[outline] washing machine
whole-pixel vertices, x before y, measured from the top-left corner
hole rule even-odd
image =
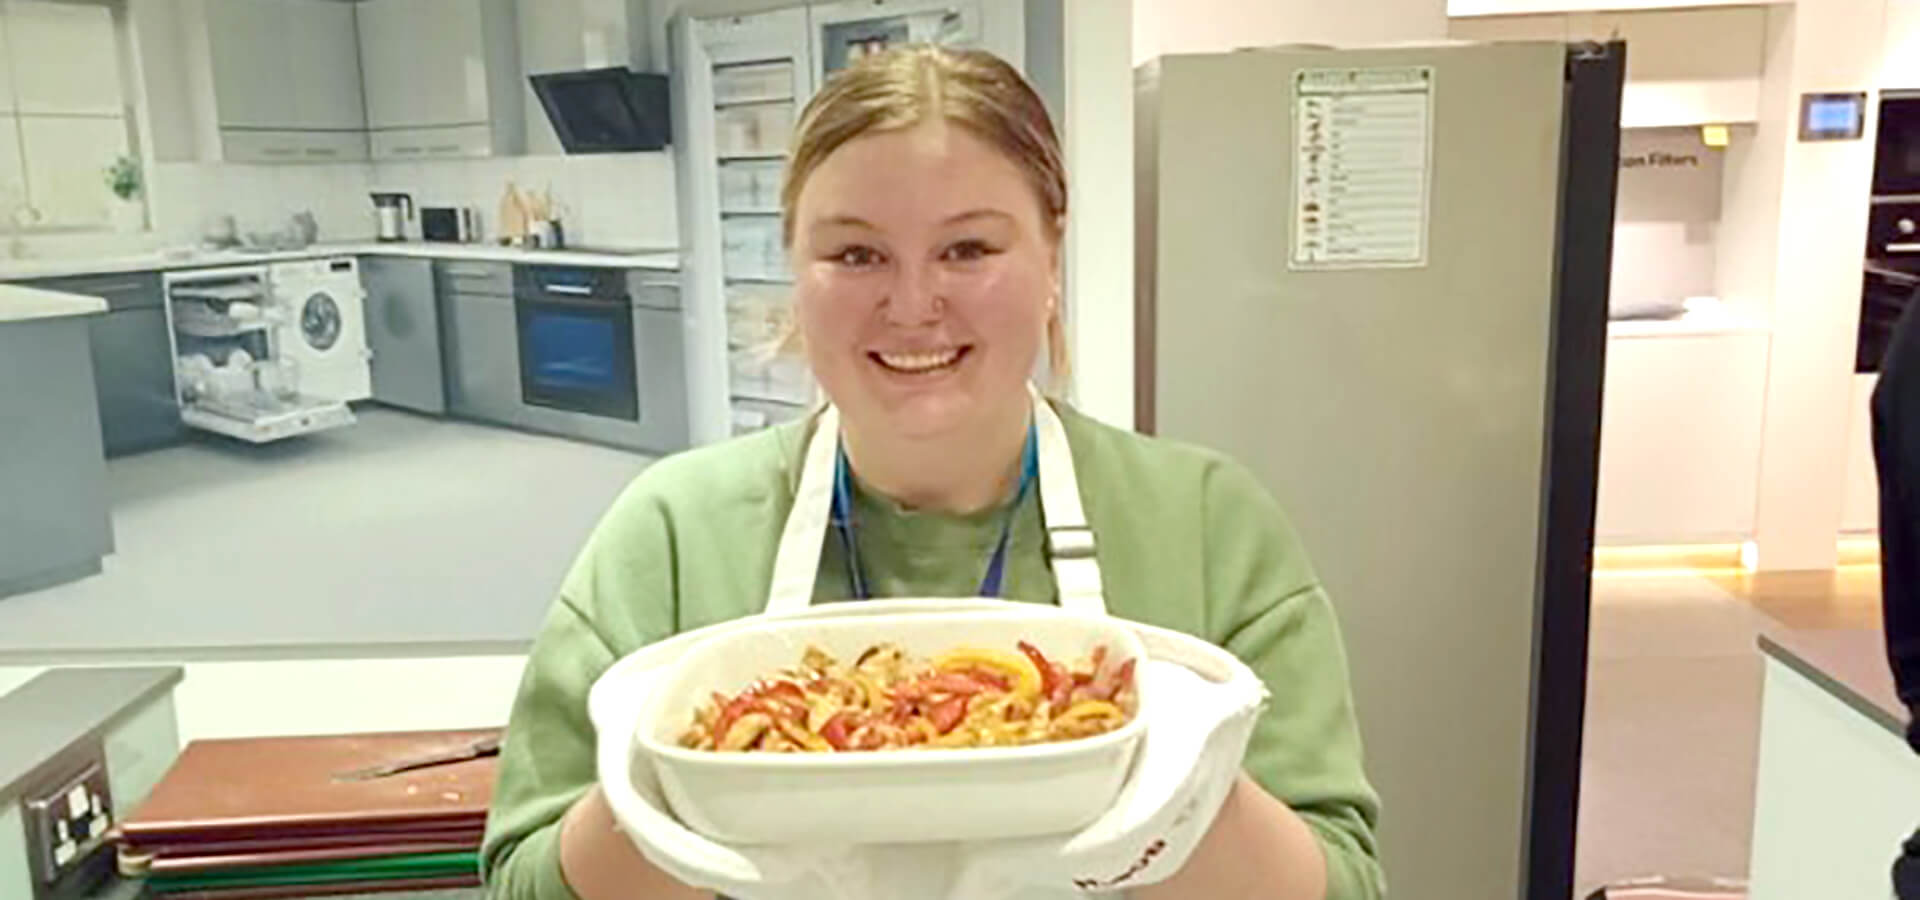
[[[272,264],[269,275],[274,302],[283,315],[275,350],[292,361],[300,395],[345,402],[367,399],[371,396],[371,355],[367,343],[364,314],[365,298],[356,260],[351,257],[328,257]]]

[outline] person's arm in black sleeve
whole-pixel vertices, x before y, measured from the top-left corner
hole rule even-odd
[[[1873,450],[1879,483],[1879,529],[1882,565],[1882,606],[1887,649],[1899,696],[1911,711],[1920,710],[1920,299],[1910,299],[1898,322],[1884,358],[1871,402]],[[1909,715],[1908,743],[1920,752],[1920,716]]]

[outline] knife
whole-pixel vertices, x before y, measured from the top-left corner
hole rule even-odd
[[[454,747],[402,758],[386,763],[334,774],[334,781],[361,781],[377,779],[420,769],[492,756],[500,754],[501,737],[496,735]]]

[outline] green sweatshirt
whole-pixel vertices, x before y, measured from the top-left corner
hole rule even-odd
[[[1374,835],[1379,803],[1365,776],[1343,645],[1331,604],[1288,522],[1270,495],[1247,470],[1218,454],[1109,427],[1059,404],[1089,522],[1095,530],[1108,610],[1113,615],[1197,635],[1232,652],[1260,674],[1273,698],[1257,727],[1244,764],[1253,779],[1300,814],[1324,843],[1329,871],[1329,900],[1375,900],[1385,894]],[[574,900],[558,862],[558,820],[595,779],[594,732],[585,708],[589,687],[612,662],[645,645],[683,631],[761,612],[811,424],[809,419],[664,459],[647,468],[615,501],[570,571],[533,647],[509,724],[482,855],[482,869],[495,900]],[[1008,510],[961,517],[907,511],[881,497],[859,492],[855,499],[860,556],[874,596],[973,596]],[[1004,597],[1053,604],[1056,589],[1047,566],[1038,492],[1028,492],[1014,512]],[[849,598],[846,562],[837,540],[826,539],[816,591],[817,603]]]

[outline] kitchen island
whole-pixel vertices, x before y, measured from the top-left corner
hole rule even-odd
[[[1903,740],[1907,712],[1897,697],[1878,629],[1786,629],[1781,630],[1760,639],[1765,662],[1759,765],[1750,874],[1750,900],[1883,900],[1891,895],[1890,868],[1903,840],[1920,825],[1920,759]]]
[[[0,599],[99,573],[102,557],[113,551],[105,460],[88,331],[90,318],[106,313],[109,305],[100,298],[0,284]]]

